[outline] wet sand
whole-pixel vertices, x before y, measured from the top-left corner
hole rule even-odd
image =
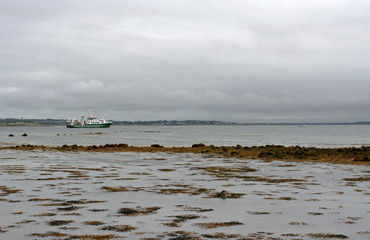
[[[201,144],[193,144],[192,147],[165,147],[155,144],[148,147],[143,147],[129,146],[126,144],[109,144],[97,146],[96,145],[90,146],[66,145],[57,147],[29,145],[7,146],[0,147],[0,150],[6,150],[6,149],[27,151],[32,150],[44,150],[42,151],[54,150],[64,152],[153,152],[190,153],[200,153],[212,157],[229,157],[245,159],[282,160],[280,161],[311,162],[315,162],[343,164],[370,165],[370,146],[337,148],[322,148],[293,146],[288,147],[277,145],[255,146],[250,147],[234,146],[208,146]]]

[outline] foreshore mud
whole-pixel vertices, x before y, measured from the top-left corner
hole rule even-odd
[[[192,145],[192,147],[166,147],[156,144],[154,144],[149,147],[143,147],[131,146],[122,143],[120,144],[108,144],[96,146],[65,145],[56,147],[39,145],[29,145],[7,146],[0,147],[0,151],[6,149],[27,151],[38,150],[48,151],[75,152],[161,152],[184,153],[197,153],[204,154],[210,157],[225,157],[268,160],[293,161],[298,162],[321,162],[343,164],[370,165],[370,146],[334,148],[322,148],[310,147],[292,146],[288,147],[277,145],[256,146],[244,147],[239,145],[235,146],[217,146],[211,145],[207,146],[201,143]]]

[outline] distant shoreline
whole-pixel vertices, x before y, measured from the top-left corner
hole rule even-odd
[[[314,123],[309,122],[299,123],[291,122],[283,123],[249,123],[227,122],[211,120],[210,121],[190,120],[179,121],[177,120],[169,120],[147,121],[118,121],[112,120],[114,126],[301,126],[330,125],[370,125],[370,121],[344,122],[336,122]],[[34,126],[38,127],[45,126],[65,126],[66,120],[62,119],[27,119],[7,118],[5,119],[0,119],[0,127],[27,127]]]

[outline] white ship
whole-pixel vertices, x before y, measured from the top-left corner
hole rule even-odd
[[[82,115],[81,119],[68,119],[66,122],[66,127],[69,128],[108,128],[111,126],[112,122],[108,121],[103,118],[104,119],[99,119],[95,116],[92,115],[90,111],[88,119],[83,116]]]

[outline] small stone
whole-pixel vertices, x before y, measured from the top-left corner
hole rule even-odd
[[[164,147],[158,144],[152,144],[151,147],[156,148],[162,148]]]
[[[218,197],[223,198],[227,198],[231,195],[225,190],[224,190],[217,194]]]

